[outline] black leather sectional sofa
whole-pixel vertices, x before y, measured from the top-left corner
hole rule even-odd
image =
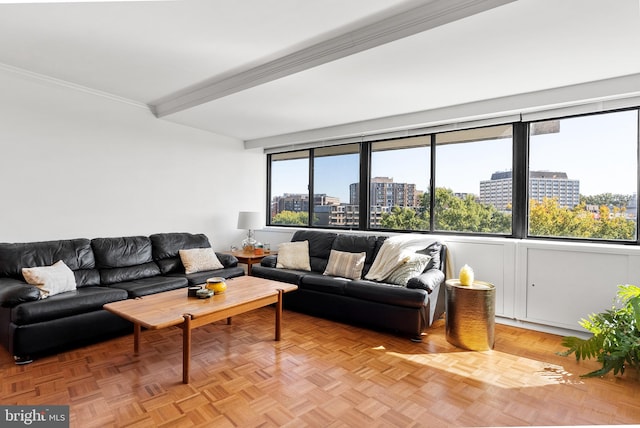
[[[107,303],[204,283],[207,277],[218,276],[228,278],[245,275],[234,256],[216,253],[224,269],[186,274],[179,255],[180,249],[209,248],[211,244],[204,234],[174,233],[162,233],[149,236],[139,236],[65,240],[24,243],[0,243],[0,342],[13,356],[17,363],[27,362],[39,355],[133,331],[130,323],[104,310],[103,305]],[[22,272],[23,267],[49,266],[61,260],[73,271],[77,289],[42,298],[38,288],[25,282]]]
[[[389,331],[408,336],[413,340],[420,341],[422,332],[443,314],[445,304],[444,287],[447,246],[439,242],[433,242],[421,251],[433,257],[422,274],[413,278],[403,287],[362,279],[349,279],[323,275],[332,249],[352,253],[366,252],[366,256],[362,278],[367,274],[386,237],[351,234],[339,234],[330,232],[302,230],[294,233],[291,242],[308,240],[311,271],[276,268],[277,256],[273,255],[264,258],[261,263],[252,268],[252,275],[264,278],[297,284],[299,289],[284,296],[284,307],[312,315]]]

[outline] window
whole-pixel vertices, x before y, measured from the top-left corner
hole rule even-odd
[[[512,125],[502,125],[498,126],[436,134],[436,164],[434,229],[438,231],[448,231],[502,234],[511,234],[512,226],[512,155]]]
[[[411,138],[374,142],[371,147],[371,162],[369,227],[373,229],[424,230],[429,230],[428,205],[428,193],[430,178],[431,152],[430,154],[431,136],[420,136]]]
[[[312,148],[268,155],[270,215],[270,225],[280,225],[331,228],[489,234],[519,238],[535,237],[639,243],[637,231],[637,191],[639,184],[639,110],[631,109],[582,116],[522,122],[391,139]]]
[[[359,228],[359,223],[359,194],[355,188],[359,180],[359,169],[360,161],[358,144],[351,144],[315,149],[313,151],[313,188],[314,196],[312,225],[318,227],[340,227]]]
[[[529,182],[537,181],[547,183],[546,187],[537,193],[529,192],[529,236],[536,236],[631,241],[636,241],[636,218],[638,175],[638,110],[627,111],[530,123]]]
[[[309,150],[270,155],[271,178],[270,183],[270,225],[287,225],[304,226],[308,225],[309,201]]]

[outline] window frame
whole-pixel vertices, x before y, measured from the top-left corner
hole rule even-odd
[[[529,234],[529,188],[530,124],[548,120],[558,120],[606,114],[624,111],[635,111],[637,119],[636,134],[636,206],[640,192],[640,106],[556,116],[551,114],[526,120],[521,117],[519,121],[510,120],[503,122],[496,121],[480,127],[475,123],[454,126],[448,125],[428,131],[417,132],[409,130],[402,136],[395,135],[391,137],[380,134],[379,139],[371,136],[358,142],[360,158],[359,173],[359,224],[357,230],[378,233],[415,233],[460,236],[502,237],[503,238],[624,245],[640,245],[640,211],[636,209],[635,219],[636,227],[636,238],[632,240],[620,240],[557,236],[534,236]],[[447,231],[435,230],[435,220],[432,212],[435,202],[436,173],[438,169],[436,139],[438,135],[453,131],[469,130],[502,125],[512,125],[512,222],[510,234]],[[430,138],[430,176],[427,190],[430,194],[429,209],[429,230],[407,230],[376,228],[370,228],[370,194],[372,148],[373,143],[392,140],[400,140],[422,136]],[[319,142],[317,147],[268,153],[266,157],[267,167],[267,226],[300,228],[300,225],[280,225],[271,223],[272,187],[272,155],[283,154],[309,150],[309,221],[305,228],[324,229],[313,225],[313,168],[314,148],[326,147]],[[331,226],[329,230],[351,230],[355,227]],[[354,144],[353,140],[331,145],[345,145]]]

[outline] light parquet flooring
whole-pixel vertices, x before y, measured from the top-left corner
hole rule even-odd
[[[140,355],[134,356],[131,335],[38,359],[31,364],[17,367],[5,350],[0,350],[0,404],[69,405],[71,427],[381,427],[404,427],[640,424],[640,382],[632,371],[620,377],[583,379],[578,376],[597,367],[597,362],[576,362],[574,358],[554,355],[561,350],[561,337],[497,324],[495,350],[483,352],[462,351],[446,342],[442,319],[426,332],[423,343],[287,311],[283,315],[283,341],[274,341],[274,308],[268,307],[235,317],[231,326],[221,322],[193,330],[191,384],[181,384],[181,331],[177,328],[142,332]]]

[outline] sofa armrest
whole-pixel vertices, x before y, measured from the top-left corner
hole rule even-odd
[[[423,289],[430,293],[439,286],[443,282],[445,278],[445,274],[440,270],[435,268],[427,271],[418,276],[414,277],[409,280],[407,284],[407,288],[419,289]]]
[[[225,268],[234,267],[238,266],[238,259],[234,256],[230,254],[217,252],[215,253],[218,259],[222,264]]]
[[[40,300],[40,290],[36,287],[17,280],[7,279],[2,279],[0,282],[0,307],[12,308],[22,303],[32,301]]]
[[[261,260],[261,266],[273,268],[275,268],[277,264],[277,255],[274,254],[272,255],[267,256]]]

